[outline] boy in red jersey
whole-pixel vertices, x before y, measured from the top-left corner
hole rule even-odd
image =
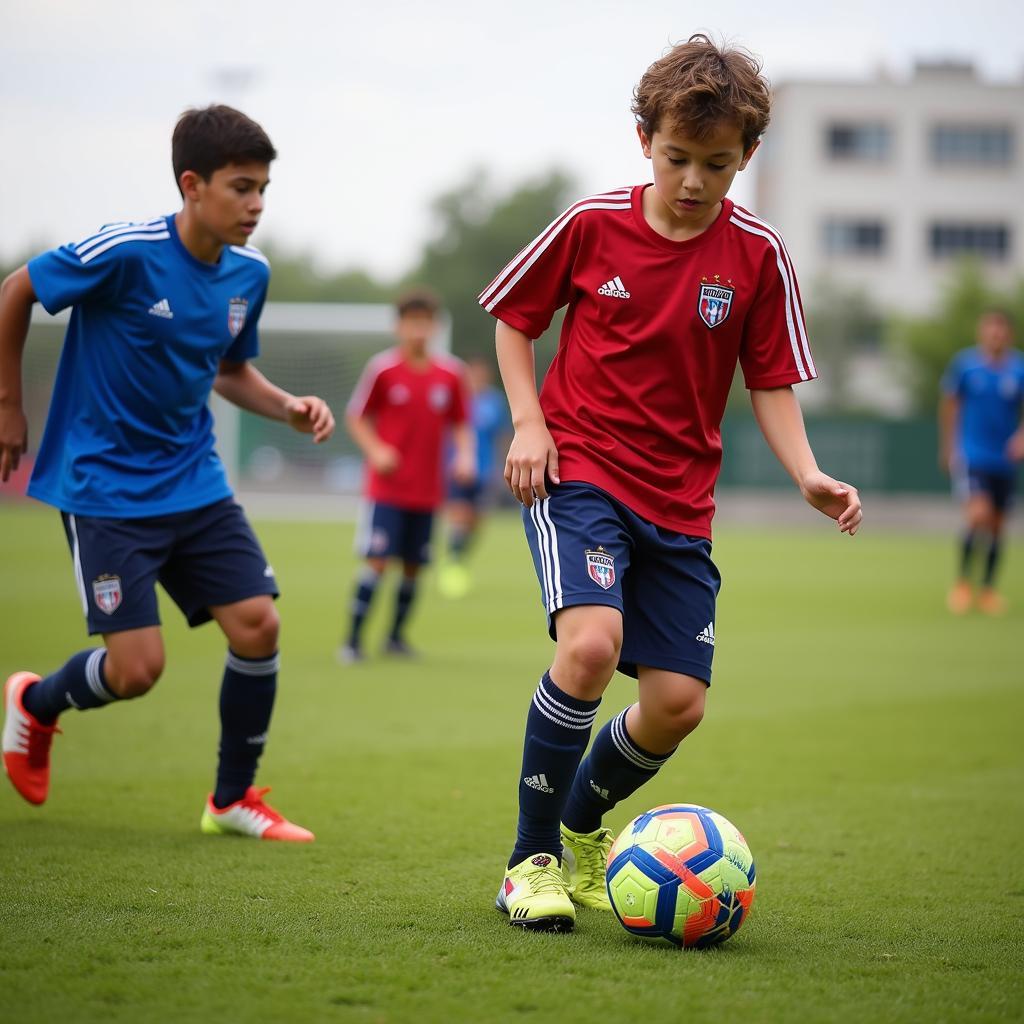
[[[430,292],[420,289],[404,294],[396,304],[398,345],[377,355],[367,364],[347,408],[346,424],[367,462],[366,491],[367,503],[356,541],[358,553],[367,560],[354,594],[348,638],[338,653],[343,662],[362,661],[361,631],[376,588],[390,558],[400,559],[403,573],[397,594],[395,613],[385,651],[407,657],[412,653],[402,633],[414,599],[419,571],[429,560],[429,546],[434,513],[445,497],[442,458],[446,431],[451,427],[456,451],[453,473],[460,482],[471,482],[475,475],[475,451],[461,362],[429,352],[429,343],[437,332],[438,301]]]
[[[517,839],[496,903],[515,926],[559,932],[573,928],[576,904],[608,909],[603,873],[613,834],[601,826],[602,815],[650,780],[702,718],[710,680],[719,574],[711,559],[713,493],[721,458],[720,424],[738,361],[763,435],[810,505],[837,521],[840,532],[855,534],[863,518],[857,490],[822,473],[816,464],[791,385],[815,377],[793,267],[778,231],[725,198],[734,177],[750,161],[770,115],[770,92],[757,61],[744,51],[721,48],[697,34],[650,66],[635,91],[633,108],[642,152],[652,162],[654,183],[597,194],[572,206],[514,258],[480,296],[480,303],[497,318],[496,350],[516,432],[505,465],[505,480],[520,503],[556,649],[554,664],[541,680],[529,708],[520,785]],[[638,701],[607,723],[583,760],[599,701],[616,668],[638,679]],[[538,398],[532,346],[558,308],[568,305],[559,345]]]

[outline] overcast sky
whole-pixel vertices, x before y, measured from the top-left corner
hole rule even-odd
[[[725,0],[697,5],[676,0],[525,0],[499,5],[470,0],[328,2],[324,0],[129,2],[125,0],[0,0],[0,257],[83,237],[105,221],[144,218],[175,210],[178,198],[170,166],[170,136],[176,116],[187,106],[222,100],[237,105],[263,124],[280,152],[256,244],[269,238],[316,254],[326,267],[360,265],[389,276],[407,268],[430,229],[428,200],[481,167],[501,186],[559,165],[576,174],[585,193],[647,179],[646,165],[635,142],[629,105],[635,81],[668,44],[701,29],[747,46],[762,56],[771,79],[868,76],[880,68],[906,75],[917,58],[971,59],[988,79],[1019,79],[1024,71],[1024,5],[1006,0],[962,3],[862,0],[858,5]],[[740,174],[733,196],[749,202],[753,181]]]

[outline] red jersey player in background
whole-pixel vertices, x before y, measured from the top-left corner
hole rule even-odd
[[[433,354],[428,347],[437,332],[439,304],[435,296],[422,288],[404,294],[397,302],[396,346],[379,354],[369,361],[348,404],[345,423],[366,458],[366,501],[356,539],[357,552],[367,560],[354,592],[348,638],[338,652],[342,662],[362,661],[361,631],[376,588],[390,558],[402,561],[402,577],[397,591],[395,612],[385,652],[405,656],[412,654],[402,632],[414,600],[419,571],[428,561],[434,513],[444,498],[443,453],[447,430],[452,430],[456,453],[452,472],[460,482],[471,483],[475,476],[474,436],[469,421],[462,363],[450,356]]]
[[[818,470],[791,385],[815,377],[793,266],[778,231],[725,197],[735,175],[749,163],[769,118],[770,92],[757,60],[742,50],[721,48],[697,34],[650,66],[636,89],[633,106],[641,150],[653,165],[653,184],[616,189],[575,203],[511,261],[479,297],[496,319],[496,348],[515,429],[504,476],[520,503],[556,651],[554,663],[541,679],[529,709],[519,792],[519,831],[496,903],[515,926],[556,932],[574,927],[575,904],[610,909],[603,878],[613,833],[601,826],[602,815],[651,779],[703,717],[715,640],[715,604],[721,578],[711,559],[712,498],[721,458],[720,424],[738,361],[762,434],[807,501],[852,536],[863,519],[857,490]],[[583,758],[601,697],[616,668],[638,679],[638,701],[607,723]],[[538,398],[532,343],[567,304],[559,346]]]

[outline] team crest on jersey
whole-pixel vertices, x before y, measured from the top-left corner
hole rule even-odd
[[[731,281],[722,282],[719,275],[714,275],[712,279],[702,278],[698,299],[698,314],[707,327],[712,328],[718,326],[728,318],[730,311],[735,290],[732,286]]]
[[[245,297],[236,297],[229,300],[228,317],[228,325],[231,336],[235,339],[244,327],[247,313],[248,301]]]
[[[604,548],[599,546],[597,550],[589,550],[585,552],[588,573],[591,579],[604,589],[609,589],[615,582],[614,558],[606,552]]]
[[[451,397],[449,387],[444,384],[436,384],[430,389],[429,400],[431,407],[435,412],[440,413],[444,412],[449,406]]]
[[[92,584],[93,595],[96,606],[107,615],[111,615],[121,605],[123,594],[120,576],[104,574],[94,580]]]

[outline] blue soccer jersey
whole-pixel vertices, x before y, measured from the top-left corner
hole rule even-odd
[[[943,391],[959,400],[959,416],[957,442],[958,453],[968,468],[996,474],[1012,474],[1016,467],[1007,452],[1008,441],[1020,424],[1022,404],[1024,400],[1024,356],[1013,350],[995,364],[977,348],[962,350],[952,361],[943,378]]]
[[[231,495],[224,469],[215,451],[211,415],[207,403],[220,360],[243,362],[258,353],[257,324],[265,299],[269,276],[269,262],[256,248],[226,246],[217,264],[206,264],[191,256],[179,238],[173,215],[142,223],[110,225],[83,241],[46,252],[27,264],[36,297],[50,314],[73,306],[56,376],[47,423],[28,489],[29,495],[73,514],[129,518],[166,515],[206,506]]]

